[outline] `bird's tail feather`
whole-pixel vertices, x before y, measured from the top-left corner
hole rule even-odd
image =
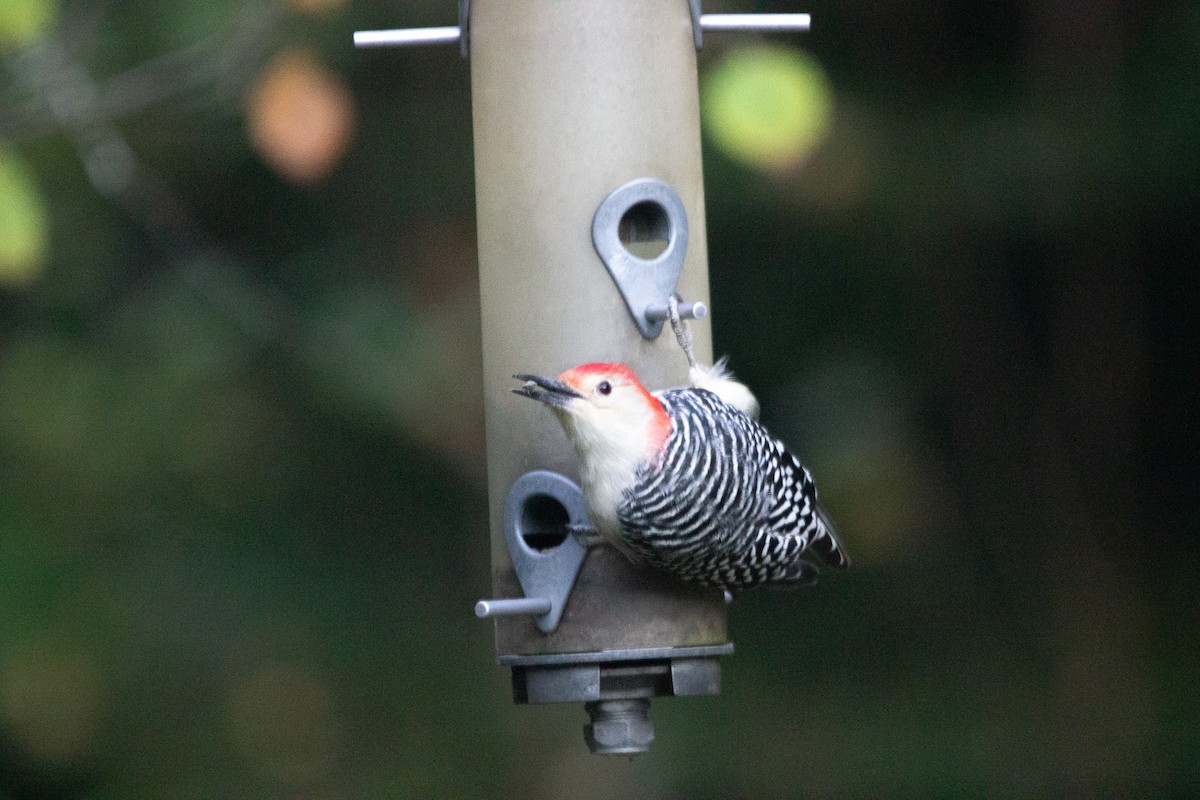
[[[836,569],[845,569],[850,565],[850,561],[842,545],[838,534],[824,509],[817,507],[817,516],[820,523],[809,548],[819,556],[822,562]]]

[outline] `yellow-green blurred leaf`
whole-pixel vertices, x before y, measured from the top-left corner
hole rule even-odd
[[[714,143],[732,157],[758,168],[770,171],[787,169],[802,163],[828,132],[832,120],[833,94],[826,75],[814,59],[797,51],[775,46],[756,46],[732,52],[706,76],[702,100],[705,123]]]
[[[0,148],[0,287],[24,286],[39,276],[45,260],[47,245],[47,214],[31,173],[23,162],[13,153]]]
[[[0,4],[0,48],[21,47],[37,38],[54,25],[58,11],[57,3],[53,0],[3,0]]]

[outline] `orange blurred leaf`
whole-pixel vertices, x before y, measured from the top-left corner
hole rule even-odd
[[[267,163],[289,181],[302,184],[314,183],[326,177],[342,157],[351,139],[355,121],[355,109],[350,93],[343,83],[305,51],[291,50],[280,53],[261,75],[250,93],[248,105],[248,129],[252,146]]]

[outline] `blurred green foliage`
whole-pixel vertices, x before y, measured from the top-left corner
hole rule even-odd
[[[650,754],[628,762],[587,755],[579,707],[513,708],[486,627],[468,613],[489,588],[475,267],[468,71],[453,48],[354,53],[353,29],[447,24],[453,3],[213,2],[62,3],[20,0],[0,9],[0,798],[379,797],[1195,796],[1200,790],[1200,596],[1197,587],[1197,255],[1200,251],[1200,7],[1188,2],[1117,4],[706,4],[706,11],[811,11],[813,33],[771,42],[784,68],[762,92],[829,85],[828,120],[789,119],[793,137],[829,127],[786,158],[750,157],[730,141],[774,141],[773,114],[736,139],[706,132],[707,218],[716,345],[763,401],[765,421],[810,462],[856,564],[811,592],[747,594],[730,609],[737,655],[725,660],[722,696],[654,703],[658,737]],[[728,73],[761,39],[709,36],[700,57],[707,121],[738,113],[748,98]],[[307,140],[311,113],[346,139]]]
[[[0,286],[21,286],[37,277],[45,258],[46,242],[46,213],[27,168],[14,154],[0,149]]]

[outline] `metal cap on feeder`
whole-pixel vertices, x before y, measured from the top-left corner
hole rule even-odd
[[[458,28],[356,32],[355,44],[363,47],[458,42],[471,68],[493,596],[476,604],[476,615],[494,619],[497,662],[512,669],[513,697],[517,703],[583,702],[589,715],[584,738],[594,753],[634,753],[646,750],[655,734],[647,713],[651,697],[718,694],[721,656],[731,652],[722,590],[690,584],[634,563],[611,547],[584,548],[571,532],[587,523],[574,456],[560,427],[549,415],[513,398],[513,374],[556,374],[581,362],[624,362],[652,389],[686,384],[688,366],[673,338],[660,336],[673,300],[683,316],[704,318],[709,302],[696,55],[704,30],[808,30],[809,15],[702,15],[699,0],[616,0],[567,4],[551,0],[460,0]],[[697,357],[712,362],[708,326],[696,326],[693,344]]]

